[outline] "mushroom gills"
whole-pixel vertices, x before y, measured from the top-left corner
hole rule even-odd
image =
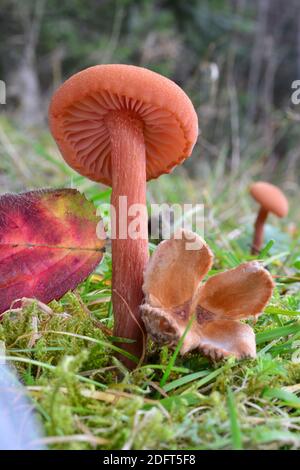
[[[76,156],[78,171],[83,168],[90,178],[111,185],[111,147],[110,136],[106,121],[108,115],[112,112],[129,112],[133,118],[139,119],[143,123],[147,162],[146,169],[147,180],[163,173],[169,172],[182,158],[178,162],[174,162],[174,154],[187,155],[188,151],[183,144],[185,138],[183,130],[175,115],[166,110],[162,109],[138,99],[131,98],[108,91],[104,90],[94,93],[69,107],[65,113],[61,124],[64,137],[73,148]]]

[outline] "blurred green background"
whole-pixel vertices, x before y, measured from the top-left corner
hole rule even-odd
[[[235,206],[240,206],[244,215],[247,203],[240,198],[252,179],[264,179],[279,184],[295,204],[292,220],[300,220],[298,210],[300,170],[300,148],[299,131],[300,107],[291,103],[292,82],[300,77],[300,5],[299,0],[167,0],[0,0],[0,78],[6,82],[7,90],[6,105],[0,105],[0,184],[1,192],[46,186],[75,186],[88,192],[93,184],[77,177],[64,163],[49,133],[47,125],[47,108],[52,93],[67,77],[90,65],[105,63],[129,63],[147,67],[173,79],[188,93],[197,110],[200,124],[200,135],[192,157],[171,176],[165,176],[149,185],[149,197],[151,201],[163,200],[169,202],[209,202],[224,215]]]

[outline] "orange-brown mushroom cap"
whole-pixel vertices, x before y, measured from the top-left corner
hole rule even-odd
[[[63,156],[69,165],[79,173],[92,180],[111,185],[112,175],[110,135],[104,119],[108,113],[122,111],[142,120],[146,152],[146,171],[148,180],[169,172],[191,154],[198,135],[198,122],[196,113],[190,99],[174,82],[150,70],[130,65],[113,64],[111,65],[98,65],[79,72],[66,81],[53,96],[49,111],[50,128]]]
[[[279,188],[269,183],[261,181],[254,183],[250,186],[250,193],[252,196],[266,211],[271,212],[281,218],[286,216],[288,212],[289,207],[287,198]]]
[[[149,335],[157,342],[175,347],[186,331],[181,348],[181,354],[197,349],[214,359],[232,355],[239,358],[256,356],[255,334],[250,326],[239,322],[239,320],[260,315],[271,297],[274,286],[271,274],[256,261],[244,263],[237,267],[210,277],[206,282],[202,282],[213,262],[213,253],[203,239],[192,232],[184,230],[177,232],[173,239],[163,241],[156,249],[145,271],[143,288],[145,296],[145,301],[141,308],[142,317]],[[187,240],[197,241],[193,249],[187,249]]]

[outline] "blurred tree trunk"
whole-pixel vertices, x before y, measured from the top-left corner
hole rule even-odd
[[[41,92],[39,84],[38,76],[36,67],[35,54],[31,44],[25,45],[24,55],[18,68],[14,74],[15,86],[18,94],[17,98],[19,102],[19,118],[23,125],[27,127],[38,125],[43,120]]]
[[[254,43],[251,54],[250,69],[248,85],[248,95],[250,98],[249,103],[248,120],[252,123],[255,117],[257,107],[258,89],[260,76],[264,57],[264,45],[267,29],[269,6],[270,8],[270,0],[258,0],[258,4],[256,29]]]
[[[38,74],[36,56],[36,51],[45,4],[45,0],[35,0],[32,13],[30,4],[23,4],[19,12],[21,23],[23,27],[24,41],[23,51],[19,60],[19,63],[16,68],[11,74],[11,79],[13,94],[18,103],[18,118],[24,126],[29,127],[41,124],[44,118],[42,110],[42,98]]]

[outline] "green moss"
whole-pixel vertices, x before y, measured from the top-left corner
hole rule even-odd
[[[264,262],[276,277],[276,287],[268,312],[261,316],[254,326],[257,339],[258,357],[254,360],[235,361],[231,359],[213,364],[196,352],[178,358],[167,379],[166,387],[172,387],[161,395],[158,388],[173,353],[166,347],[160,348],[149,341],[145,365],[134,372],[126,371],[110,346],[110,339],[96,325],[95,318],[111,329],[113,321],[110,301],[111,283],[111,260],[108,253],[97,271],[97,279],[88,278],[74,293],[69,293],[59,301],[53,301],[47,308],[37,302],[25,302],[22,307],[6,314],[0,326],[0,340],[5,342],[8,355],[15,358],[13,363],[35,404],[46,435],[50,438],[65,438],[66,441],[48,444],[53,449],[232,449],[234,445],[234,431],[228,401],[228,390],[232,391],[234,409],[237,419],[242,447],[247,449],[284,448],[300,448],[300,416],[297,404],[283,400],[280,394],[269,394],[269,390],[299,394],[300,388],[285,388],[300,384],[299,342],[300,338],[300,291],[297,240],[288,238],[284,222],[278,230],[285,234],[284,246],[277,241],[274,248],[279,257],[275,259],[266,253]],[[215,255],[214,269],[229,269],[233,263],[249,260],[250,232],[243,231],[245,214],[252,214],[246,193],[247,181],[245,176],[231,180],[220,192],[214,178],[207,179],[201,198],[205,195],[207,223],[205,237],[210,243]],[[197,203],[199,187],[188,179],[186,186],[181,181],[179,194],[173,191],[179,176],[166,178],[152,183],[151,189],[159,188],[160,198],[177,201],[188,196]],[[99,188],[84,181],[89,200],[109,202],[109,193],[99,193]],[[196,372],[203,372],[202,376],[184,383],[179,380]],[[233,241],[231,230],[241,229],[241,238]],[[237,198],[244,201],[243,208],[236,204]]]

